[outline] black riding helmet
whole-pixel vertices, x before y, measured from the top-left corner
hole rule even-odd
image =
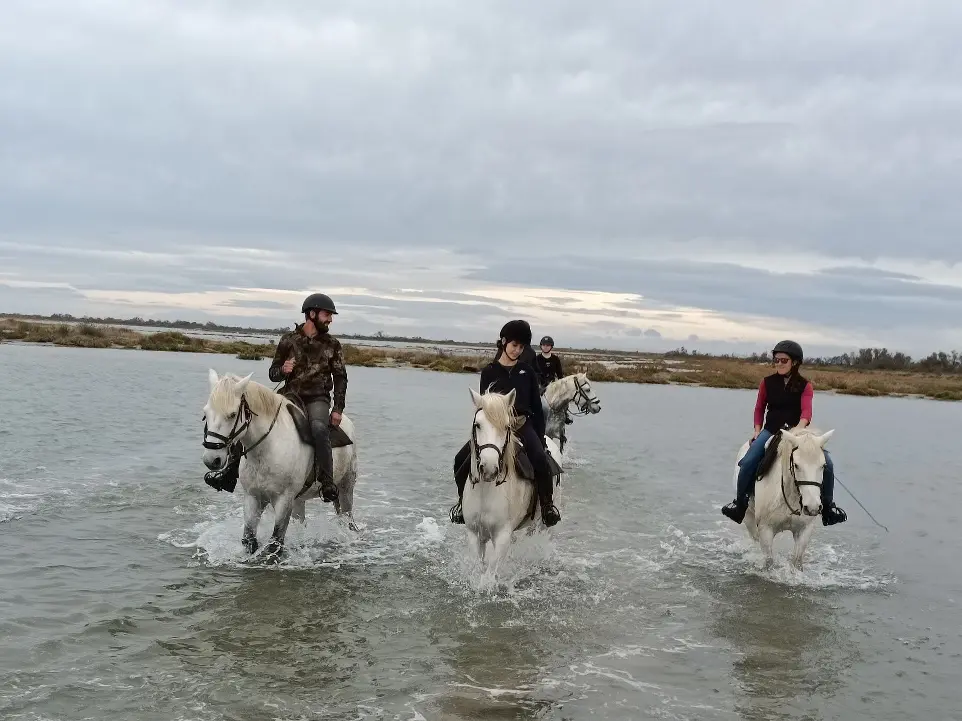
[[[540,341],[539,345],[548,345],[553,348],[555,344],[553,338],[546,335]]]
[[[799,364],[803,362],[803,350],[800,344],[791,340],[783,340],[776,344],[772,351],[773,358],[776,353],[783,353],[787,355],[794,361]]]
[[[328,295],[321,293],[315,293],[308,296],[304,301],[302,305],[302,313],[306,313],[312,309],[327,311],[333,314],[337,314],[335,306],[332,300]]]
[[[511,320],[502,327],[499,337],[505,341],[505,343],[513,341],[520,343],[525,346],[530,346],[532,339],[532,332],[529,324],[523,320]]]

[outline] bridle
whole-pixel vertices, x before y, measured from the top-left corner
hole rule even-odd
[[[783,498],[792,515],[801,516],[803,508],[801,490],[800,486],[815,486],[821,489],[823,482],[807,481],[799,481],[795,471],[794,454],[796,449],[793,449],[789,457],[789,466],[791,474],[791,478],[798,493],[799,505],[798,510],[793,509],[785,489],[784,477],[782,478],[781,487]]]
[[[574,379],[576,390],[575,395],[569,400],[568,405],[574,403],[580,412],[570,414],[570,415],[581,416],[589,415],[589,409],[593,403],[601,404],[597,397],[593,395],[589,396],[585,388],[586,386],[590,388],[590,384],[583,384],[577,376]],[[579,399],[584,399],[584,405],[578,403]]]
[[[495,480],[496,487],[502,484],[507,480],[507,470],[506,457],[508,446],[515,433],[509,428],[506,434],[504,444],[499,447],[493,444],[486,444],[478,445],[477,434],[477,414],[480,410],[475,413],[475,421],[473,422],[471,436],[472,462],[470,478],[473,486],[482,481],[480,474],[480,455],[483,450],[488,449],[494,450],[498,455],[498,473]],[[479,470],[475,474],[475,469]]]
[[[212,450],[219,450],[227,448],[229,460],[237,456],[244,457],[265,440],[272,430],[275,424],[281,408],[284,404],[280,402],[269,427],[262,437],[249,447],[245,448],[239,439],[248,430],[253,419],[257,415],[249,406],[245,394],[242,394],[236,418],[229,434],[225,436],[209,430],[204,415],[204,436],[203,447]],[[208,437],[218,439],[214,441],[209,441]]]

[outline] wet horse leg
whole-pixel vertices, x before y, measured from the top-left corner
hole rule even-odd
[[[293,510],[293,494],[285,494],[277,499],[274,504],[275,516],[275,523],[271,539],[266,551],[268,555],[276,557],[279,556],[283,548],[287,530]]]
[[[247,494],[244,503],[244,528],[242,538],[242,543],[246,551],[250,554],[256,553],[258,545],[256,534],[259,521],[264,509],[265,505],[261,500],[250,494]]]

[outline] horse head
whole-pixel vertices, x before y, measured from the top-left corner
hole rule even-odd
[[[781,437],[790,444],[791,450],[788,462],[791,477],[800,497],[801,512],[808,516],[818,516],[822,511],[821,489],[825,464],[824,447],[835,431],[833,429],[819,436],[809,432],[795,434],[783,429]]]
[[[225,466],[233,449],[247,433],[252,419],[253,413],[248,405],[244,394],[250,381],[252,373],[243,378],[229,374],[219,377],[214,370],[210,368],[209,373],[210,394],[204,409],[204,448],[203,461],[206,467],[212,470],[217,470]]]
[[[588,378],[586,373],[582,372],[573,376],[574,392],[573,401],[581,412],[587,414],[598,414],[601,410],[601,404],[599,399],[594,395]]]
[[[514,434],[523,424],[525,419],[515,415],[513,410],[516,392],[513,388],[508,394],[489,393],[482,395],[471,389],[471,394],[475,407],[475,413],[471,436],[473,460],[472,464],[477,468],[478,480],[486,482],[500,482],[506,475],[515,453]]]

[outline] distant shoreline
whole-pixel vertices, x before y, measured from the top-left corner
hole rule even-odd
[[[772,372],[770,364],[751,359],[715,358],[704,356],[671,357],[602,351],[581,351],[565,355],[565,373],[586,372],[591,380],[601,382],[699,386],[719,388],[756,389],[761,379]],[[230,354],[241,360],[268,361],[273,358],[276,342],[254,343],[240,340],[191,337],[179,331],[143,333],[102,324],[28,321],[0,316],[0,340],[71,347],[134,349],[138,350]],[[962,400],[962,374],[925,373],[914,371],[866,370],[841,367],[805,367],[804,372],[819,392],[866,396],[911,397],[956,401]],[[478,349],[477,353],[456,353],[439,343],[432,349],[424,347],[432,342],[412,339],[406,342],[415,347],[373,347],[338,336],[342,341],[346,363],[350,366],[412,368],[454,373],[475,373],[494,356],[486,348],[461,343],[462,349]],[[376,342],[388,339],[376,337],[355,340]]]

